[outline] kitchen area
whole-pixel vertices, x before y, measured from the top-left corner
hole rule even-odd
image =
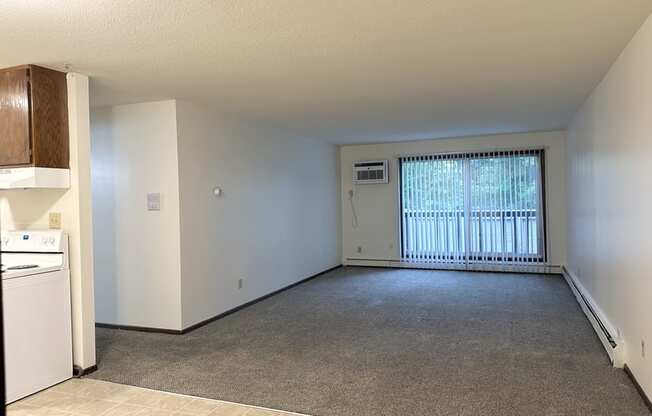
[[[6,398],[7,404],[71,378],[92,371],[95,367],[92,229],[90,179],[90,136],[88,78],[84,75],[31,65],[0,69],[0,239],[1,249]]]

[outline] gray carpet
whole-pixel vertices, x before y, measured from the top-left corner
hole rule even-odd
[[[600,343],[562,278],[532,275],[342,268],[275,296],[183,336],[97,329],[99,370],[89,377],[127,384],[316,415],[353,416],[402,415],[650,415],[635,388],[622,370],[612,368]]]

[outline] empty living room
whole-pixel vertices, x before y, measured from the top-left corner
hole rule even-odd
[[[71,416],[652,416],[652,17],[651,0],[404,0],[209,0],[5,0],[0,3],[0,300],[1,414]]]

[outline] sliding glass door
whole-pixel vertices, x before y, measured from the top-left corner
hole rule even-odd
[[[546,263],[545,248],[543,150],[429,155],[400,158],[400,183],[402,256],[404,261],[461,264],[509,264]]]

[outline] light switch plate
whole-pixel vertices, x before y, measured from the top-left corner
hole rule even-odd
[[[148,193],[147,196],[147,209],[150,211],[160,211],[161,209],[161,194],[159,193]]]
[[[59,212],[50,212],[49,215],[49,228],[52,229],[61,229],[61,213]]]

